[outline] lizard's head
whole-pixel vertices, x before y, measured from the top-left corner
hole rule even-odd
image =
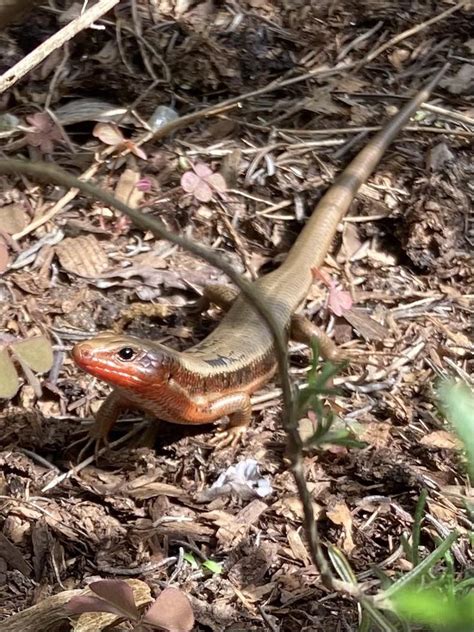
[[[115,387],[137,391],[144,389],[151,383],[157,386],[169,379],[169,371],[171,359],[170,351],[158,343],[128,336],[105,333],[75,345],[72,351],[73,360],[83,370]]]

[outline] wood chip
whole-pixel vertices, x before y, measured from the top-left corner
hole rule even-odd
[[[434,448],[447,449],[455,449],[459,448],[459,444],[456,438],[453,434],[449,432],[444,430],[435,431],[421,438],[420,443],[423,445]]]
[[[210,512],[206,517],[212,517],[213,513],[217,523],[221,525],[216,535],[219,541],[226,546],[230,545],[235,546],[246,536],[251,526],[255,524],[263,513],[269,508],[264,502],[255,499],[234,516],[226,512]]]
[[[295,559],[300,561],[306,566],[311,565],[311,558],[307,549],[300,535],[299,531],[289,528],[287,534],[288,542],[292,552]]]

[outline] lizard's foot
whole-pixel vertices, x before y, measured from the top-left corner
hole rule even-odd
[[[215,448],[219,448],[232,447],[237,445],[245,434],[247,430],[247,426],[231,426],[227,428],[217,432],[213,438],[208,443]]]
[[[81,432],[83,436],[69,445],[69,450],[83,443],[84,443],[77,457],[77,462],[79,463],[89,456],[92,451],[91,449],[94,445],[94,450],[95,460],[97,461],[101,448],[108,448],[109,446],[108,441],[106,437],[98,436],[89,431]]]
[[[90,435],[84,447],[81,450],[78,456],[78,462],[81,462],[86,456],[90,450],[93,445],[94,447],[94,454],[95,462],[97,462],[99,458],[101,450],[106,450],[109,446],[108,442],[105,438],[99,437],[99,438]]]

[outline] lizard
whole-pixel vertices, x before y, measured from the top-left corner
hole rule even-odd
[[[228,426],[212,440],[217,445],[233,445],[246,430],[252,418],[251,395],[271,379],[277,368],[273,336],[265,322],[248,301],[229,286],[210,286],[203,294],[206,300],[226,309],[226,313],[216,328],[202,341],[183,351],[175,350],[155,341],[114,333],[103,333],[74,345],[72,352],[73,360],[81,369],[111,385],[113,389],[101,405],[92,434],[97,440],[104,440],[124,409],[136,408],[158,419],[180,424],[207,424],[228,416]],[[319,337],[318,329],[298,312],[305,300],[313,281],[312,271],[323,263],[337,230],[338,225],[348,210],[360,187],[372,174],[389,145],[423,102],[427,100],[443,73],[442,69],[376,133],[352,160],[319,201],[282,264],[276,269],[253,282],[278,323],[287,333],[287,337],[310,344],[312,336]]]

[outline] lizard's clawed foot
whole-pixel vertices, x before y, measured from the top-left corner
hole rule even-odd
[[[247,430],[247,426],[232,426],[228,428],[217,432],[213,438],[208,443],[215,448],[233,447],[237,445],[245,434]]]
[[[77,462],[80,463],[90,455],[92,446],[94,446],[94,451],[96,462],[99,456],[99,451],[103,448],[108,448],[108,442],[106,438],[102,437],[98,437],[94,435],[89,432],[85,432],[84,436],[70,444],[69,449],[70,449],[77,445],[84,444],[79,453],[77,457]]]

